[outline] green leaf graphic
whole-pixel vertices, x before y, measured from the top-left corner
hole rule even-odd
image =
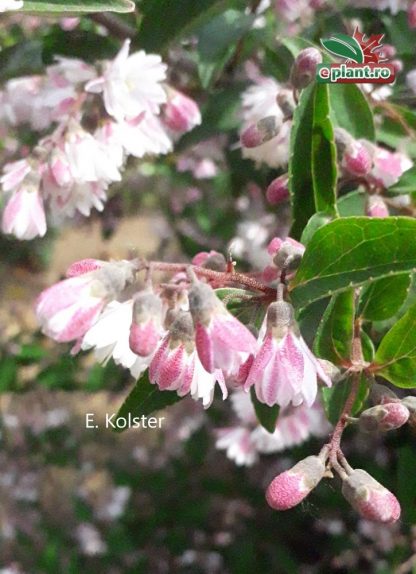
[[[361,46],[355,38],[339,33],[333,35],[328,39],[321,39],[321,44],[326,50],[335,55],[355,62],[361,65],[364,61],[364,55]]]

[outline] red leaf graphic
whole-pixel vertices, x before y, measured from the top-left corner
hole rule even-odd
[[[364,56],[364,63],[367,64],[372,63],[376,64],[387,60],[387,58],[384,58],[383,53],[378,51],[382,48],[381,40],[382,40],[385,34],[372,34],[366,39],[365,35],[360,32],[357,27],[354,32],[353,36],[359,43],[362,49]]]

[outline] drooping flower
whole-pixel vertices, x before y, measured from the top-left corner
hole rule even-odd
[[[217,297],[212,287],[199,281],[195,280],[188,294],[189,304],[195,327],[196,346],[201,363],[208,372],[212,373],[219,368],[224,374],[225,378],[235,378],[238,374],[241,366],[256,351],[256,339],[248,329],[240,321],[230,314],[222,303]]]
[[[266,334],[262,345],[255,358],[245,385],[246,390],[255,385],[256,395],[259,401],[271,406],[277,404],[284,408],[291,404],[297,406],[304,402],[309,406],[314,403],[317,393],[317,376],[328,386],[332,386],[332,382],[323,370],[319,362],[308,348],[301,335],[294,317],[294,311],[291,305],[282,301],[270,304],[267,314],[267,325]]]
[[[312,436],[324,436],[330,431],[330,426],[323,412],[321,405],[317,401],[310,407],[303,404],[296,408],[291,407],[281,410],[278,417],[275,432],[269,433],[258,422],[250,396],[242,390],[235,390],[231,396],[232,407],[239,420],[235,425],[222,428],[216,430],[216,448],[226,451],[227,457],[232,460],[238,465],[252,466],[258,459],[260,454],[279,452],[298,445],[302,443]]]
[[[36,313],[43,332],[58,342],[66,342],[80,339],[94,323],[107,303],[116,297],[134,277],[134,268],[132,264],[126,261],[104,263],[101,268],[73,277],[65,279],[48,288],[41,293],[36,302]]]
[[[133,308],[133,299],[122,302],[116,301],[111,301],[104,310],[95,323],[85,334],[82,340],[81,346],[82,350],[94,349],[94,353],[98,362],[106,364],[109,359],[113,357],[114,362],[130,370],[133,377],[138,378],[143,371],[149,366],[153,354],[151,353],[145,357],[139,356],[132,351],[129,344],[129,337]]]
[[[369,175],[369,179],[377,185],[386,188],[388,188],[395,184],[403,174],[406,171],[412,167],[413,163],[406,154],[399,152],[393,152],[370,144],[370,148],[369,149],[373,151],[373,167]],[[366,142],[368,147],[368,142]]]
[[[195,348],[194,331],[193,321],[188,311],[180,311],[170,326],[168,334],[163,339],[150,364],[149,375],[151,383],[156,384],[160,390],[176,391],[180,397],[189,393],[196,400],[201,399],[205,408],[209,407],[213,399],[216,380],[221,384],[224,399],[228,395],[221,373],[217,370],[212,373],[206,371],[200,361]]]
[[[389,211],[387,206],[385,202],[381,196],[377,195],[369,195],[367,199],[366,206],[366,213],[369,217],[382,218],[389,216]]]
[[[151,114],[157,114],[161,105],[167,101],[166,93],[162,83],[166,78],[166,65],[162,61],[159,55],[147,54],[142,50],[129,55],[130,40],[126,40],[121,49],[113,61],[105,63],[102,77],[91,81],[86,86],[86,90],[95,93],[103,92],[104,103],[107,112],[118,120],[122,120],[136,117],[143,112]]]

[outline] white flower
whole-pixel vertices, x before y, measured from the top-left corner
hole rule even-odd
[[[22,0],[0,0],[0,13],[3,12],[17,10],[23,7],[24,4]]]
[[[122,120],[126,118],[134,118],[143,112],[148,112],[152,114],[157,114],[161,104],[165,103],[167,98],[162,82],[166,79],[166,65],[162,63],[160,56],[139,51],[129,56],[130,41],[126,39],[120,51],[112,62],[107,62],[104,68],[103,76],[88,83],[86,87],[87,91],[98,93],[103,92],[104,102],[107,112],[118,120]]]
[[[111,358],[117,363],[130,370],[133,377],[138,378],[143,371],[147,368],[153,355],[144,358],[137,355],[132,352],[129,345],[129,339],[130,327],[132,319],[133,299],[123,302],[113,301],[109,303],[99,318],[95,323],[87,332],[83,338],[81,346],[83,350],[94,348],[96,358],[99,362],[104,364]]]
[[[155,155],[169,153],[172,149],[172,141],[168,136],[158,117],[150,114],[145,114],[144,116],[135,120],[122,122],[118,123],[115,127],[116,136],[126,152],[137,158],[141,158],[146,155]]]

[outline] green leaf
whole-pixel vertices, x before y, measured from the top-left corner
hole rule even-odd
[[[202,27],[198,34],[198,70],[201,82],[203,88],[208,88],[211,83],[216,80],[223,69],[235,52],[236,45],[241,38],[250,30],[255,17],[236,10],[227,10],[227,11],[215,17]]]
[[[406,388],[416,388],[416,303],[402,317],[387,333],[382,340],[377,350],[374,361],[374,369],[377,375],[382,376],[396,386]]]
[[[214,290],[217,297],[221,300],[225,299],[230,300],[236,299],[237,300],[245,299],[249,296],[256,296],[257,294],[251,291],[239,288],[219,288]]]
[[[407,523],[412,524],[416,523],[416,474],[414,471],[414,467],[416,456],[416,450],[413,440],[412,443],[402,446],[395,450],[395,454],[397,457],[397,479],[398,483],[397,488],[397,495],[400,501]]]
[[[256,416],[259,422],[268,432],[272,434],[275,430],[280,408],[277,404],[272,407],[270,407],[263,403],[258,400],[256,396],[254,386],[250,390],[251,399],[255,410]]]
[[[82,59],[93,64],[98,60],[108,59],[112,59],[117,52],[117,48],[118,44],[110,37],[100,35],[90,31],[79,30],[65,31],[57,28],[43,37],[43,61],[47,64],[52,63],[56,55]]]
[[[136,383],[134,387],[126,399],[121,406],[116,416],[115,424],[117,425],[117,420],[123,418],[147,416],[157,411],[173,404],[181,400],[181,399],[175,391],[160,391],[157,385],[151,384],[148,377],[148,371],[146,371]],[[117,428],[114,432],[123,432],[126,428]]]
[[[343,365],[345,360],[350,359],[353,338],[355,306],[354,303],[354,290],[350,289],[332,297],[331,301],[325,312],[316,336],[314,347],[315,354],[319,357],[328,360],[337,365]]]
[[[337,203],[338,212],[341,217],[359,216],[365,214],[366,194],[360,190],[356,190],[351,192],[340,197]]]
[[[317,231],[307,247],[300,266],[290,285],[292,302],[298,307],[303,307],[316,300],[368,281],[372,282],[382,277],[412,271],[416,268],[416,220],[406,217],[373,218],[363,217],[350,217],[332,221]]]
[[[41,73],[44,67],[42,57],[42,43],[38,40],[25,40],[15,45],[1,50],[0,55],[0,81],[5,81],[11,78]]]
[[[329,92],[331,112],[331,116],[334,124],[346,130],[355,138],[364,138],[374,142],[375,136],[375,131],[373,115],[370,107],[365,97],[359,88],[354,84],[330,84],[329,87]]]
[[[358,314],[364,319],[371,321],[382,321],[390,318],[398,311],[405,301],[408,295],[411,281],[410,274],[404,274],[380,279],[364,287],[361,293]]]
[[[402,194],[415,193],[416,191],[416,166],[414,166],[406,171],[401,177],[397,183],[390,187],[389,187],[388,191],[394,193]]]
[[[309,220],[307,224],[302,233],[300,241],[305,247],[311,240],[316,231],[328,223],[332,220],[331,216],[327,214],[322,212],[318,212],[313,215]]]
[[[130,0],[71,0],[69,3],[62,0],[25,0],[23,9],[19,10],[19,12],[29,13],[39,15],[57,15],[61,14],[65,16],[76,14],[107,12],[113,12],[124,13],[133,12],[135,8],[134,2]]]
[[[180,6],[173,0],[145,0],[140,5],[143,18],[139,32],[139,40],[141,47],[148,51],[162,52],[167,47],[169,43],[184,36],[222,10],[227,6],[226,0],[181,0]]]
[[[331,53],[337,56],[351,60],[361,65],[364,61],[364,55],[361,47],[358,41],[354,38],[340,33],[332,35],[329,39],[321,39],[322,46]]]
[[[329,421],[334,425],[338,422],[344,406],[347,399],[350,394],[353,380],[349,379],[334,384],[332,388],[322,387],[321,392],[323,405]],[[369,393],[369,384],[363,375],[360,381],[358,393],[352,409],[351,414],[354,415],[361,411]]]
[[[313,112],[314,106],[314,90],[315,86],[312,85],[302,91],[299,103],[294,113],[290,145],[289,174],[289,189],[291,196],[293,221],[290,236],[296,239],[300,238],[303,230],[311,216],[316,212],[313,191],[313,183],[311,169]]]
[[[312,132],[312,148],[311,152],[312,178],[316,211],[321,211],[333,215],[337,214],[336,202],[337,196],[337,156],[334,135],[334,131],[330,117],[329,94],[329,88],[328,84],[317,84],[315,88],[313,121]]]

